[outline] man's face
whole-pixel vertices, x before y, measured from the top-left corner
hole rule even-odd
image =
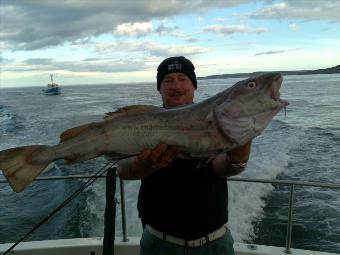
[[[195,88],[192,82],[188,76],[182,73],[170,73],[165,75],[160,85],[160,89],[159,91],[162,97],[162,100],[165,107],[175,107],[189,104],[193,103],[194,94]]]

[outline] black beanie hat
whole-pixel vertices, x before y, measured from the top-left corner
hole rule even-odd
[[[179,57],[171,57],[166,59],[161,62],[157,69],[157,87],[158,91],[160,89],[160,85],[163,79],[166,74],[171,73],[177,72],[186,74],[191,80],[195,88],[197,88],[197,82],[196,75],[194,71],[195,67],[194,66],[190,60],[182,56],[177,56]]]

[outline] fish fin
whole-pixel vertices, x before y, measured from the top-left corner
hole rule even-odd
[[[103,118],[106,120],[114,119],[115,118],[129,115],[134,114],[138,114],[146,112],[150,112],[152,111],[164,109],[159,107],[151,105],[131,105],[125,107],[119,108],[115,111],[106,113],[105,117]]]
[[[35,145],[31,146],[27,146],[9,149],[0,152],[0,170],[2,170],[4,175],[8,181],[10,185],[15,192],[20,192],[32,182],[36,176],[37,176],[52,162],[41,163],[43,164],[38,164],[30,162],[31,155],[45,149],[50,146]]]
[[[67,130],[63,132],[60,136],[60,142],[63,142],[70,139],[75,137],[84,131],[87,130],[92,123],[88,124],[87,124],[75,127]]]
[[[206,115],[205,120],[205,122],[209,122],[210,123],[214,121],[214,115],[213,111],[211,111]]]

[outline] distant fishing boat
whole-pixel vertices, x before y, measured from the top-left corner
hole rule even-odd
[[[50,74],[51,81],[52,82],[47,85],[47,88],[42,90],[45,95],[59,95],[61,93],[61,89],[60,89],[59,85],[53,82],[53,74]]]

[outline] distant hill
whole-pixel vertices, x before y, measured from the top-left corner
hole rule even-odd
[[[338,65],[333,67],[329,68],[313,70],[308,70],[288,71],[276,71],[274,72],[279,72],[283,74],[284,75],[300,75],[319,74],[331,74],[340,73],[340,65]],[[199,80],[212,79],[234,78],[240,78],[253,76],[257,74],[263,73],[265,72],[254,72],[252,73],[239,73],[229,74],[213,75],[202,77],[198,77],[197,79]]]

